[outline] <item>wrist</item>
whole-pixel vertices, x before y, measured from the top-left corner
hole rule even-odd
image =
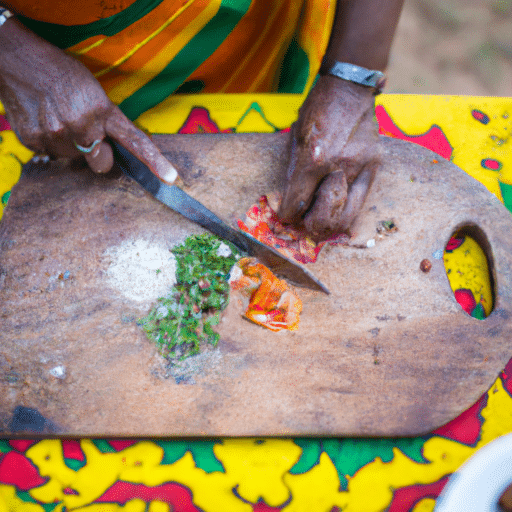
[[[341,116],[346,116],[348,111],[357,116],[362,112],[375,109],[375,94],[373,88],[364,86],[332,76],[327,74],[319,77],[315,85],[308,96],[308,103],[312,103],[314,106],[313,110],[318,109],[332,113],[339,110]]]
[[[385,76],[383,72],[378,70],[373,70],[350,63],[334,61],[334,63],[328,66],[322,65],[320,72],[321,76],[330,75],[342,80],[346,81],[365,87],[372,88],[376,95],[380,93],[385,84]]]

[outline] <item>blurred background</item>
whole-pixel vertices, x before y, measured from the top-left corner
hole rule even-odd
[[[512,0],[406,0],[396,34],[387,71],[388,80],[385,93],[447,94],[456,95],[501,96],[512,97]]]

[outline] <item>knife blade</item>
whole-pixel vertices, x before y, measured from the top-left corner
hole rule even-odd
[[[286,257],[273,248],[262,243],[247,233],[232,228],[199,202],[175,185],[168,185],[157,178],[146,165],[117,142],[111,140],[116,164],[127,175],[138,183],[158,200],[179,214],[200,225],[217,236],[230,242],[244,253],[255,257],[274,272],[286,278],[297,285],[330,294],[326,286],[322,283],[309,271],[298,263]]]

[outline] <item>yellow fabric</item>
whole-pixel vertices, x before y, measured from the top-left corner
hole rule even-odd
[[[18,181],[21,175],[22,165],[28,162],[33,157],[33,152],[24,147],[19,141],[14,133],[10,131],[0,131],[0,199],[6,196]],[[4,207],[3,201],[0,201],[0,219],[2,218]]]
[[[422,134],[428,131],[433,124],[440,126],[446,134],[453,149],[452,161],[474,178],[481,182],[495,195],[501,199],[498,181],[512,185],[512,156],[508,134],[512,129],[512,98],[429,95],[396,95],[382,95],[377,98],[377,104],[383,105],[391,116],[399,121],[400,129],[408,134]],[[498,172],[482,168],[480,161],[485,158],[493,158],[503,162],[503,168]],[[474,108],[489,114],[489,124],[475,122],[470,113]]]
[[[281,129],[287,128],[295,121],[299,109],[306,95],[297,94],[202,94],[200,95],[173,95],[157,106],[149,110],[137,118],[136,123],[149,133],[177,133],[184,124],[193,108],[199,105],[207,110],[211,118],[222,132],[236,127],[236,133],[273,133],[276,128]]]
[[[471,290],[475,300],[476,304],[481,304],[487,317],[493,309],[493,302],[492,291],[487,259],[483,250],[473,238],[466,236],[462,244],[451,252],[445,252],[443,260],[452,291],[463,290]]]

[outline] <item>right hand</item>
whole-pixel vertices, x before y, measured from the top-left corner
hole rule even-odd
[[[23,144],[36,153],[48,155],[52,158],[84,156],[93,171],[99,173],[109,172],[113,164],[112,147],[106,142],[109,138],[117,141],[149,167],[154,174],[168,183],[174,182],[178,173],[160,152],[147,135],[133,125],[109,99],[99,83],[85,66],[75,59],[30,31],[15,19],[11,18],[5,22],[0,33],[0,98],[5,108],[7,119]],[[81,153],[75,145],[89,147],[97,140],[101,140],[90,153]]]
[[[373,88],[367,87],[327,75],[321,76],[309,94],[300,110],[298,119],[291,129],[292,142],[289,165],[283,198],[278,214],[283,221],[304,227],[309,236],[315,241],[323,241],[334,235],[347,232],[362,207],[374,177],[381,167],[381,146],[378,134],[378,128],[374,118],[375,105]]]

